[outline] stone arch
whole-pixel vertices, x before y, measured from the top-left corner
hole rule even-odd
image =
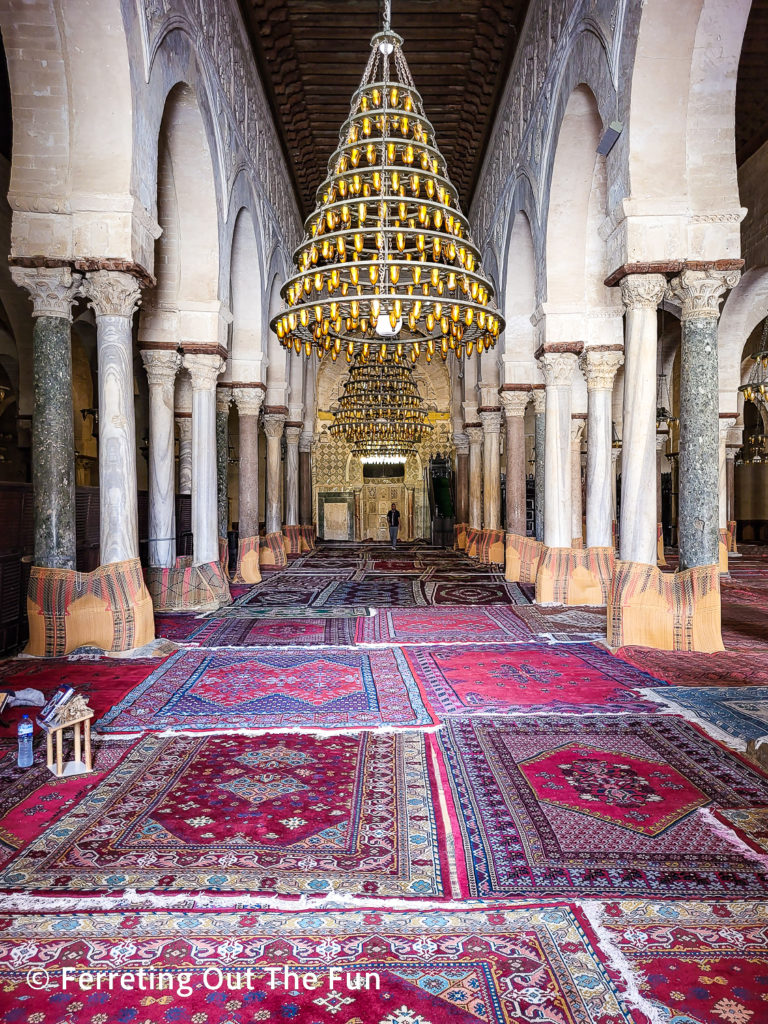
[[[252,383],[261,381],[263,357],[262,313],[263,295],[258,243],[250,211],[243,206],[236,215],[232,239],[230,263],[230,301],[233,318],[232,325],[229,367],[231,378],[234,382]]]
[[[599,225],[605,215],[605,210],[599,211],[606,200],[604,158],[595,155],[602,131],[602,121],[594,95],[588,86],[580,84],[573,91],[568,100],[559,129],[552,167],[546,229],[546,295],[548,304],[571,311],[582,310],[598,289],[595,280],[604,278],[605,264],[601,259],[602,247],[597,245]]]
[[[504,383],[530,383],[538,380],[539,372],[535,364],[534,353],[536,347],[535,334],[531,319],[536,307],[536,260],[533,233],[529,216],[524,209],[519,209],[513,218],[507,240],[503,299],[506,324],[503,343]]]
[[[768,267],[752,268],[744,274],[738,286],[730,292],[724,304],[719,324],[718,341],[720,412],[732,412],[737,408],[738,388],[743,382],[743,362],[746,343],[757,326],[768,314]]]
[[[288,367],[287,362],[288,354],[275,333],[269,329],[268,323],[271,318],[279,312],[282,307],[282,301],[280,293],[280,286],[282,275],[274,271],[274,264],[278,257],[277,252],[273,260],[273,266],[270,281],[269,298],[266,330],[268,334],[267,351],[268,355],[266,405],[274,407],[286,405],[288,380]]]
[[[751,0],[686,0],[672,5],[665,0],[646,0],[642,7],[631,80],[631,112],[628,125],[627,174],[630,195],[639,215],[654,215],[653,232],[635,239],[634,248],[644,241],[643,259],[661,259],[673,256],[691,259],[721,258],[738,256],[740,213],[734,143],[734,109],[738,62]]]

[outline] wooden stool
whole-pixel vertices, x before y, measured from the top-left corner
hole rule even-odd
[[[92,762],[90,738],[90,730],[93,711],[83,703],[82,707],[72,708],[72,717],[66,715],[67,707],[63,709],[63,721],[59,720],[49,723],[38,723],[46,733],[47,751],[47,767],[57,777],[69,777],[92,772]],[[74,736],[74,760],[63,766],[63,731],[72,727]],[[54,764],[53,743],[55,735],[56,755]],[[83,728],[82,747],[81,752],[81,724]]]

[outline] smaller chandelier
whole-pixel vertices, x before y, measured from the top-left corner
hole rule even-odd
[[[365,465],[372,464],[404,465],[407,460],[407,455],[403,453],[389,453],[381,451],[377,453],[365,454],[360,456],[361,462]]]
[[[668,430],[679,423],[679,419],[675,417],[671,409],[671,401],[668,387],[666,374],[660,373],[657,379],[657,395],[656,428],[657,432],[661,430],[666,423]]]
[[[372,444],[378,447],[395,445],[406,446],[409,451],[420,443],[429,429],[428,409],[421,399],[410,367],[404,364],[386,363],[382,365],[369,364],[358,357],[351,369],[338,404],[332,408],[334,421],[330,428],[331,436],[343,438],[350,446]]]
[[[757,405],[761,404],[768,409],[768,317],[764,322],[759,351],[751,357],[755,360],[755,365],[750,373],[747,383],[739,387],[744,399]]]

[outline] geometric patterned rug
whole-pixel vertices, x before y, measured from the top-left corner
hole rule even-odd
[[[487,911],[405,912],[319,909],[309,914],[269,911],[72,913],[66,916],[39,913],[20,915],[4,926],[0,948],[0,985],[9,998],[0,1021],[81,1024],[109,1022],[222,1024],[226,1022],[291,1022],[317,1024],[510,1024],[514,1021],[549,1024],[641,1024],[646,1018],[628,1007],[615,973],[603,964],[598,943],[582,913],[572,908],[528,909],[500,907]],[[168,971],[165,991],[121,991],[119,977],[112,991],[81,993],[73,979],[84,971],[111,970],[158,981]],[[25,981],[26,970],[50,972],[51,988],[34,992]],[[63,995],[61,981],[65,967],[71,969],[69,992]],[[219,972],[234,983],[211,992]],[[210,969],[208,989],[201,976]],[[294,976],[285,988],[285,970]]]
[[[204,647],[243,647],[313,645],[352,645],[355,639],[355,619],[349,618],[311,617],[271,619],[259,619],[229,616],[224,618],[214,617],[202,621],[196,620],[195,627],[184,639],[186,644]]]
[[[516,609],[516,613],[535,634],[545,634],[558,641],[581,640],[606,640],[606,614],[603,609],[590,607],[551,607],[536,605],[525,605]]]
[[[374,616],[362,620],[357,624],[357,643],[379,643],[400,644],[423,643],[507,643],[519,641],[531,641],[535,638],[508,605],[484,607],[444,607],[439,610],[423,609],[382,609]]]
[[[162,666],[128,694],[94,725],[99,733],[130,734],[148,730],[202,731],[207,730],[299,727],[324,729],[380,726],[386,724],[405,726],[429,726],[435,723],[404,657],[396,648],[365,651],[326,647],[303,650],[299,648],[232,650],[182,650],[165,661]]]
[[[665,687],[660,693],[664,698],[693,713],[700,719],[743,741],[755,740],[768,734],[768,686],[720,687],[699,687]]]
[[[709,654],[703,653],[661,651],[643,647],[629,646],[621,648],[616,652],[617,656],[658,678],[673,685],[686,686],[744,686],[752,684],[768,686],[768,663],[765,644],[761,654],[739,651],[728,651]]]
[[[470,851],[469,893],[483,897],[563,896],[666,898],[768,896],[767,871],[718,834],[698,809],[708,807],[765,806],[768,802],[768,779],[682,721],[667,716],[578,718],[567,716],[453,719],[437,737],[445,754],[465,851]]]
[[[403,652],[434,711],[440,716],[473,713],[535,712],[576,714],[657,713],[660,705],[637,694],[636,689],[657,682],[600,647],[577,643],[570,645],[519,644],[515,646],[484,646],[408,647]]]
[[[680,1024],[760,1024],[768,1019],[768,904],[763,902],[704,902],[658,903],[624,901],[607,904],[602,921],[610,941],[625,958],[636,976],[641,994],[653,1001],[665,1020],[672,1020]]]
[[[65,892],[214,890],[220,892],[307,895],[335,892],[375,897],[460,896],[455,869],[450,865],[442,812],[433,800],[433,777],[424,734],[413,731],[401,734],[362,732],[352,735],[273,734],[268,736],[144,737],[97,787],[13,860],[0,875],[0,889]]]
[[[768,854],[768,807],[763,808],[748,808],[723,809],[716,812],[715,816],[735,832],[739,838],[758,854]]]

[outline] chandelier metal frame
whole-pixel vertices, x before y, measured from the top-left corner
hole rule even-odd
[[[506,324],[494,303],[494,288],[481,272],[480,257],[439,149],[402,50],[403,38],[389,28],[389,4],[385,4],[384,29],[372,36],[372,52],[360,84],[351,101],[350,115],[341,127],[338,146],[328,162],[328,175],[317,191],[317,208],[305,223],[306,235],[293,256],[297,271],[280,290],[287,307],[269,323],[283,345],[299,354],[338,357],[401,361],[454,352],[458,358],[492,347]]]
[[[755,360],[755,365],[750,373],[747,383],[740,386],[738,390],[742,393],[745,401],[749,401],[768,410],[768,317],[765,318],[761,338],[759,351],[750,357]]]

